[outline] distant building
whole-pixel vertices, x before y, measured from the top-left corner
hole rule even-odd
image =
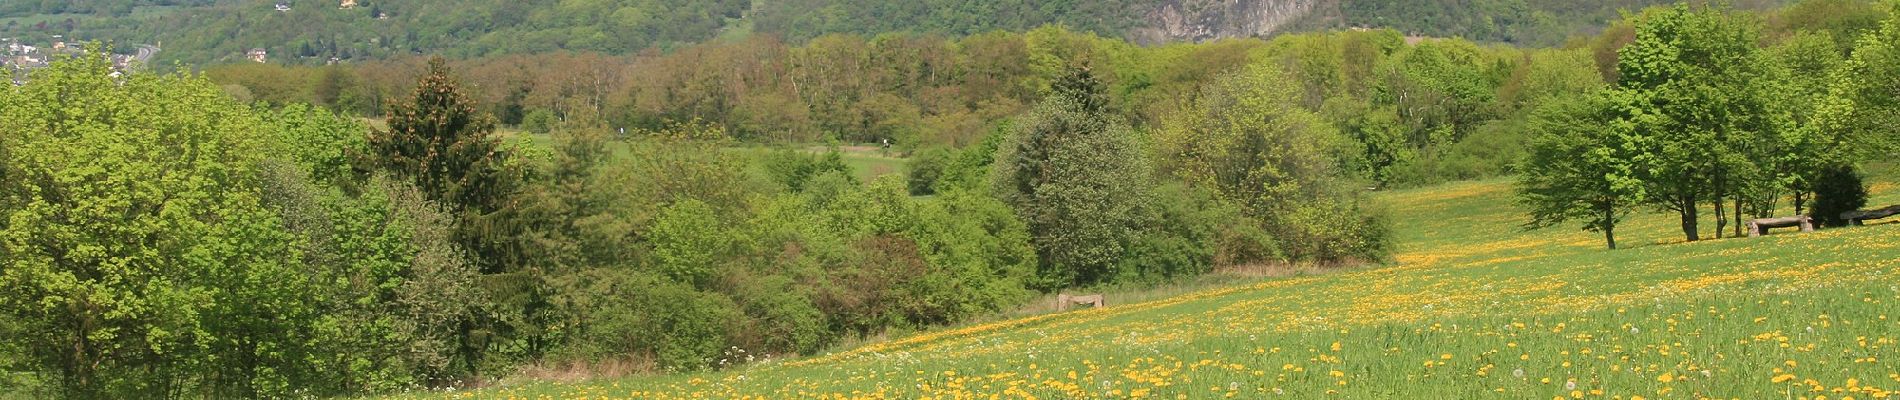
[[[253,48],[246,53],[246,57],[253,62],[262,63],[267,63],[268,51],[262,48]]]

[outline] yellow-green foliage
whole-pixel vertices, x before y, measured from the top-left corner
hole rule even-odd
[[[807,359],[766,362],[725,372],[568,384],[530,384],[469,392],[411,395],[418,398],[961,398],[994,395],[1009,398],[1547,398],[1599,399],[1845,397],[1888,398],[1900,385],[1891,365],[1900,355],[1900,286],[1900,222],[1799,234],[1781,232],[1764,238],[1680,243],[1671,216],[1639,212],[1623,227],[1629,250],[1603,251],[1596,236],[1566,228],[1520,231],[1522,212],[1509,206],[1510,184],[1488,181],[1386,193],[1378,199],[1398,209],[1399,256],[1395,265],[1337,274],[1276,279],[1149,302],[1070,312],[928,332]],[[1900,202],[1893,171],[1876,169],[1872,187],[1877,205]]]

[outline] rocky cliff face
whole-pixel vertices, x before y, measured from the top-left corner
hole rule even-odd
[[[1273,33],[1313,11],[1323,0],[1159,0],[1155,6],[1144,13],[1145,26],[1130,32],[1133,40],[1146,44],[1179,41],[1204,41],[1223,38],[1259,36]]]

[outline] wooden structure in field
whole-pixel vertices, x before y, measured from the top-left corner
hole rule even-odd
[[[1900,214],[1900,205],[1892,205],[1881,209],[1848,211],[1841,214],[1841,219],[1849,222],[1853,225],[1864,225],[1865,221],[1884,219],[1890,217]]]
[[[1748,222],[1748,227],[1749,237],[1758,237],[1767,234],[1769,229],[1776,228],[1799,227],[1801,232],[1813,232],[1814,230],[1812,219],[1807,216],[1797,216],[1793,217],[1773,218],[1756,219]]]
[[[1081,305],[1087,305],[1093,308],[1105,307],[1106,303],[1103,295],[1098,294],[1073,296],[1066,294],[1059,294],[1057,300],[1056,309],[1059,311],[1066,311],[1070,306]]]

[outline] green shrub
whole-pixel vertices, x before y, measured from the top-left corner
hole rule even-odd
[[[1514,120],[1503,120],[1486,123],[1463,140],[1428,149],[1422,156],[1397,163],[1391,169],[1389,183],[1399,187],[1414,187],[1454,181],[1489,178],[1514,173],[1512,167],[1527,154],[1527,139],[1522,133],[1524,124]]]
[[[1850,222],[1840,218],[1841,213],[1860,209],[1867,204],[1868,192],[1862,176],[1853,165],[1837,165],[1823,169],[1814,187],[1815,195],[1814,205],[1810,214],[1816,221],[1824,226],[1833,227],[1845,226]]]
[[[782,149],[773,152],[765,158],[764,166],[770,178],[787,189],[794,192],[803,191],[807,183],[817,177],[830,172],[841,172],[848,175],[853,171],[851,167],[844,163],[842,154],[837,148],[833,148],[821,155],[793,149]]]
[[[527,113],[522,119],[520,124],[520,128],[525,131],[536,134],[548,134],[553,131],[555,127],[559,122],[558,117],[551,111],[544,109],[536,109]]]
[[[695,199],[686,199],[664,209],[648,230],[647,235],[652,245],[656,271],[677,281],[700,285],[707,283],[713,276],[715,263],[728,251],[729,234],[722,229],[724,225],[714,210],[703,202]]]
[[[1026,225],[1016,217],[1009,207],[993,197],[969,191],[956,191],[940,194],[938,198],[922,202],[913,209],[916,221],[904,235],[919,243],[919,255],[929,266],[927,274],[917,279],[906,282],[905,293],[923,299],[907,310],[909,321],[917,324],[955,322],[1011,307],[1026,298],[1037,260]]]
[[[919,152],[911,157],[909,164],[907,182],[910,195],[921,196],[938,193],[937,184],[945,173],[945,169],[954,161],[952,158],[954,154],[950,151],[939,148],[931,148]]]
[[[662,368],[675,371],[698,371],[717,365],[719,355],[730,343],[728,335],[737,333],[743,316],[736,304],[724,295],[699,291],[685,284],[643,273],[615,270],[596,270],[586,274],[586,285],[571,288],[569,305],[579,311],[577,328],[562,356],[596,361],[608,358],[631,355],[648,356]]]
[[[830,330],[826,315],[818,309],[807,292],[798,287],[791,277],[780,275],[768,275],[751,281],[736,289],[735,297],[746,316],[745,325],[734,333],[734,344],[755,354],[787,353],[811,354],[833,342],[837,335]]]
[[[1126,250],[1118,267],[1118,281],[1129,282],[1156,283],[1172,278],[1202,274],[1211,271],[1217,249],[1216,233],[1227,222],[1243,219],[1233,208],[1223,206],[1207,191],[1178,184],[1165,184],[1155,190],[1155,199],[1145,211],[1151,216],[1143,219],[1149,222]]]

